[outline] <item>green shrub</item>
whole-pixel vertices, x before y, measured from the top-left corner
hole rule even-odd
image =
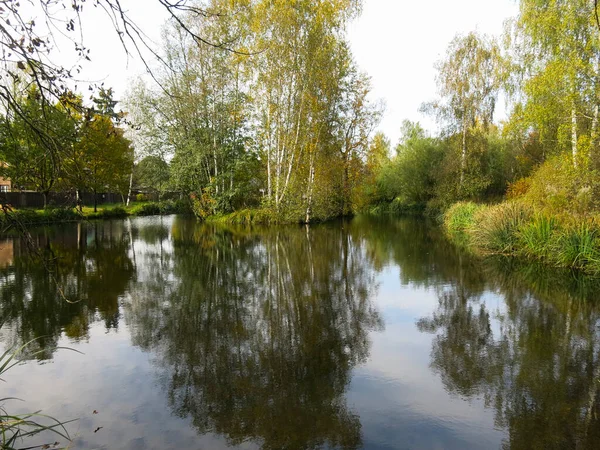
[[[281,217],[279,217],[275,211],[269,208],[258,208],[256,209],[242,209],[229,214],[219,215],[214,215],[207,218],[208,221],[216,223],[246,225],[273,224],[285,222]]]
[[[155,215],[161,215],[161,209],[159,204],[153,202],[151,203],[145,203],[140,205],[136,205],[136,208],[131,211],[136,215],[142,216]]]
[[[506,202],[500,204],[477,210],[474,215],[474,219],[467,231],[470,235],[472,243],[477,247],[492,253],[508,254],[513,253],[519,249],[519,240],[521,228],[528,223],[531,217],[531,210],[520,202]]]
[[[128,214],[126,210],[123,207],[118,206],[108,209],[104,209],[102,212],[102,217],[105,218],[119,218],[126,217]]]
[[[583,164],[575,168],[569,155],[563,155],[550,159],[539,167],[529,179],[526,193],[522,196],[522,200],[536,209],[551,215],[563,214],[574,215],[587,215],[600,211],[600,174],[595,170],[591,169]]]

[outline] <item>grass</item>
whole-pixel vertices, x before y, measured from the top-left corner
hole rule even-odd
[[[390,202],[384,202],[370,206],[363,212],[370,215],[375,215],[379,216],[383,215],[404,216],[406,215],[411,216],[421,216],[425,214],[427,205],[415,203],[408,204],[403,202],[398,199],[395,199]]]
[[[467,226],[467,231],[473,244],[477,247],[491,253],[500,254],[510,254],[514,253],[520,249],[520,230],[530,220],[531,214],[530,210],[522,204],[515,202],[506,202],[497,205],[482,207],[478,209],[473,215],[473,219],[471,224]]]
[[[530,221],[524,224],[519,231],[519,238],[521,246],[520,251],[522,255],[530,258],[543,259],[549,258],[553,252],[555,233],[559,232],[557,219],[546,215],[538,214],[532,217]]]
[[[476,212],[480,210],[481,206],[471,202],[458,202],[450,207],[444,216],[444,224],[449,234],[454,235],[466,233],[471,228],[474,223]]]
[[[470,203],[456,203],[444,215],[444,225],[448,236],[458,244],[469,248],[479,253],[517,256],[539,261],[552,266],[572,269],[596,276],[600,276],[600,219],[581,216],[560,217],[538,212],[534,213],[530,207],[518,201],[509,201],[495,205],[489,206]]]
[[[258,225],[265,224],[276,224],[282,222],[275,212],[266,208],[257,208],[255,209],[247,208],[227,214],[221,214],[209,216],[205,220],[211,223],[230,224],[247,225],[254,224]]]

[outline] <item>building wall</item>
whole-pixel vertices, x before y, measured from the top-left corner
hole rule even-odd
[[[11,180],[0,177],[0,192],[10,192],[11,190]]]

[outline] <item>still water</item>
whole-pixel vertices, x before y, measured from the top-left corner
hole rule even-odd
[[[5,374],[1,397],[19,397],[25,401],[4,404],[12,413],[39,410],[65,420],[79,419],[68,426],[75,449],[223,449],[227,448],[306,449],[533,449],[600,448],[600,311],[598,282],[502,260],[478,260],[450,244],[436,227],[415,219],[379,220],[364,218],[316,226],[257,229],[220,228],[173,216],[64,225],[32,231],[31,241],[10,235],[0,239],[0,346],[7,347],[38,339],[26,349],[22,363]],[[44,437],[27,445],[56,440]],[[38,255],[29,250],[34,242]]]

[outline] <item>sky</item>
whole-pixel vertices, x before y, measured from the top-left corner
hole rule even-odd
[[[426,1],[404,0],[364,0],[363,14],[349,26],[348,37],[356,60],[361,69],[371,75],[373,87],[372,98],[385,100],[386,109],[379,127],[395,145],[400,137],[400,126],[403,120],[419,121],[427,130],[436,131],[436,124],[432,119],[419,113],[421,103],[436,99],[435,70],[434,63],[442,58],[449,43],[456,34],[464,34],[475,30],[481,33],[500,35],[506,20],[516,15],[518,7],[516,0],[433,0]],[[81,79],[104,83],[114,88],[118,98],[122,98],[135,75],[145,71],[139,58],[127,58],[115,33],[106,34],[106,17],[87,3],[83,26],[85,43],[91,50],[92,62],[85,65]],[[157,0],[127,0],[121,3],[129,10],[131,18],[142,27],[149,39],[159,45],[161,26],[167,15]]]

